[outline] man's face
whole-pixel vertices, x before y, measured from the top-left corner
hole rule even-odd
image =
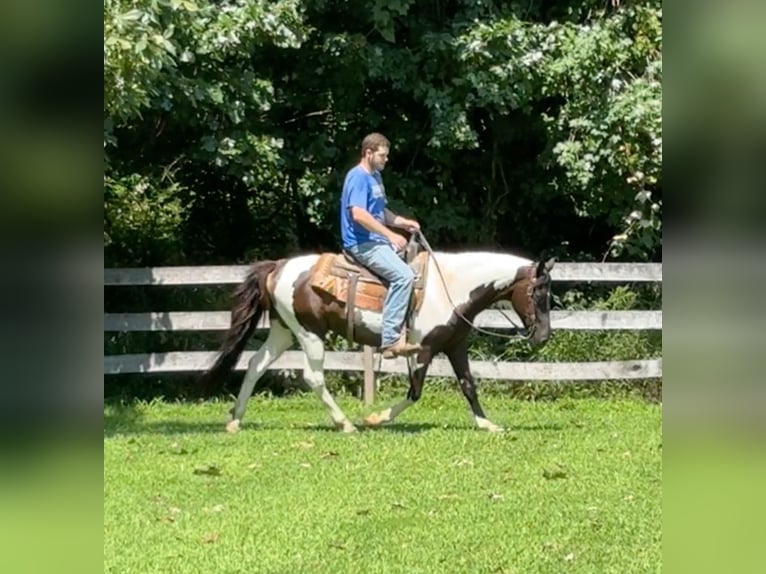
[[[388,160],[389,148],[385,146],[381,146],[375,151],[368,150],[368,155],[371,167],[375,170],[379,171],[383,170]]]

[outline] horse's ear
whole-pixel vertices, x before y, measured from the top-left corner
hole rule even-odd
[[[550,257],[545,263],[545,268],[546,272],[550,272],[552,269],[556,261],[556,257]]]
[[[540,277],[549,272],[553,267],[556,260],[556,257],[552,257],[546,261],[540,260],[537,267],[536,272],[536,276]]]

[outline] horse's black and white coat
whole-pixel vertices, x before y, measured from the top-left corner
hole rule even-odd
[[[424,349],[417,355],[406,398],[388,408],[365,418],[366,425],[376,425],[393,421],[403,411],[419,399],[428,366],[435,355],[441,352],[446,354],[454,370],[478,427],[491,431],[503,430],[487,419],[479,403],[468,361],[467,336],[471,327],[466,320],[473,321],[477,314],[499,300],[509,300],[530,333],[529,342],[536,345],[545,343],[550,336],[550,271],[553,261],[535,263],[530,260],[509,254],[488,252],[436,253],[430,259],[422,306],[414,316],[412,329],[408,333],[409,341],[420,343]],[[304,380],[317,393],[336,426],[349,433],[357,430],[339,407],[325,385],[323,370],[326,334],[331,331],[346,335],[345,306],[328,295],[317,292],[309,286],[310,273],[320,255],[312,254],[276,261],[256,262],[237,291],[238,303],[232,311],[232,325],[219,358],[207,376],[216,377],[233,368],[262,313],[269,311],[271,327],[267,339],[251,359],[227,428],[231,432],[237,431],[255,385],[271,363],[297,340],[305,354]],[[355,338],[357,343],[375,346],[380,345],[381,313],[359,310],[356,315]]]

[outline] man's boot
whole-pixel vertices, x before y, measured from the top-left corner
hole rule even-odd
[[[385,347],[381,347],[382,357],[387,359],[402,356],[407,356],[415,354],[423,348],[418,344],[412,343],[408,343],[406,339],[406,327],[402,332],[397,342],[392,345]]]

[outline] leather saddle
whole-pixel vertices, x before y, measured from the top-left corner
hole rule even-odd
[[[310,284],[313,289],[330,295],[346,306],[347,326],[347,338],[353,343],[354,315],[355,309],[360,309],[381,312],[389,283],[358,263],[349,254],[343,253],[323,253],[312,269]],[[403,258],[413,271],[415,276],[413,292],[407,314],[408,320],[413,311],[419,310],[422,304],[427,274],[429,254],[426,250],[418,252],[416,243],[411,242],[405,251]]]

